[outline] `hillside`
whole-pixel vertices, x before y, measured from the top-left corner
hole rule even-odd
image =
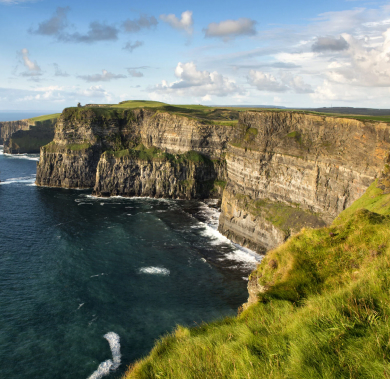
[[[244,311],[235,318],[229,318],[194,328],[177,327],[176,331],[160,339],[149,356],[130,367],[124,378],[283,378],[384,378],[390,376],[390,331],[389,327],[390,307],[390,195],[378,187],[376,181],[360,199],[338,217],[329,227],[311,230],[303,230],[281,246],[269,252],[257,269],[251,274],[249,287],[251,305],[247,304]]]

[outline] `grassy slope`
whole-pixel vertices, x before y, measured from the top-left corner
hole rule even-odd
[[[55,113],[57,114],[44,115],[28,119],[31,121],[36,122],[40,122],[53,119],[57,119],[61,114],[59,113]]]
[[[374,183],[362,198],[341,214],[330,227],[312,230],[303,230],[280,247],[268,253],[253,274],[267,290],[260,296],[260,302],[255,304],[235,318],[230,318],[191,329],[178,326],[175,332],[160,339],[148,357],[129,368],[125,378],[325,378],[390,378],[390,215],[390,195],[382,193]]]

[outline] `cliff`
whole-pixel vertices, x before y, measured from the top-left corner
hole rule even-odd
[[[390,149],[390,126],[384,123],[364,122],[352,119],[310,115],[291,112],[243,112],[240,116],[241,136],[229,144],[226,155],[228,182],[223,196],[219,230],[233,240],[261,251],[268,250],[277,246],[289,236],[297,232],[303,227],[320,227],[330,223],[338,214],[360,197],[380,173]]]
[[[52,116],[56,115],[50,115],[31,119],[8,122],[0,122],[0,144],[4,144],[4,153],[12,154],[35,153],[39,153],[41,147],[47,144],[53,140],[55,125],[57,118]]]
[[[226,180],[226,167],[223,156],[227,143],[236,130],[233,126],[213,125],[165,112],[140,109],[132,110],[81,108],[71,108],[65,110],[57,122],[53,143],[41,149],[41,156],[37,171],[37,184],[73,188],[93,188],[96,195],[119,195],[130,196],[136,194],[144,196],[191,197],[201,198],[208,197],[211,192],[220,192],[218,184]],[[218,182],[214,191],[214,181]]]
[[[148,196],[182,198],[203,198],[222,195],[222,210],[219,227],[220,232],[234,241],[262,253],[277,246],[304,227],[316,228],[329,225],[336,216],[361,196],[380,173],[390,148],[389,124],[285,111],[246,111],[238,113],[215,109],[206,114],[198,112],[195,118],[187,109],[165,106],[161,108],[130,109],[110,108],[66,108],[57,123],[53,142],[42,149],[37,172],[37,184],[73,188],[93,188],[96,195]],[[231,121],[237,114],[238,122]],[[212,117],[220,117],[214,122]]]
[[[3,145],[5,141],[9,139],[12,134],[19,130],[28,130],[31,124],[31,123],[28,119],[24,119],[24,120],[5,122],[0,122],[0,144]]]

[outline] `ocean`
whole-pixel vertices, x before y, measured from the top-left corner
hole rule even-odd
[[[89,191],[37,187],[34,184],[38,155],[6,156],[0,147],[0,377],[18,379],[53,379],[102,378],[120,378],[131,363],[147,354],[161,335],[173,331],[177,325],[194,326],[220,318],[235,315],[239,306],[247,300],[247,277],[261,258],[251,251],[239,248],[216,231],[219,213],[212,202],[153,199],[145,198],[94,198]]]

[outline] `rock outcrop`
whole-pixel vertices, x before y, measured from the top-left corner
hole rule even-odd
[[[0,144],[3,145],[5,141],[9,139],[14,132],[21,130],[28,130],[31,124],[31,122],[27,119],[23,119],[25,120],[14,121],[4,122],[0,122]]]
[[[104,108],[69,108],[64,111],[57,123],[53,142],[42,149],[37,175],[37,184],[73,188],[93,188],[96,195],[150,196],[180,198],[204,198],[223,194],[219,230],[234,241],[262,252],[275,247],[303,227],[320,227],[330,223],[338,214],[364,193],[367,188],[383,169],[390,147],[390,128],[388,124],[283,111],[241,111],[238,124],[205,121],[158,110],[131,109],[119,110]]]
[[[4,153],[13,154],[36,153],[40,153],[40,148],[53,140],[56,118],[43,121],[32,121],[28,119],[18,121],[6,122],[0,122],[0,144],[4,144]]]

